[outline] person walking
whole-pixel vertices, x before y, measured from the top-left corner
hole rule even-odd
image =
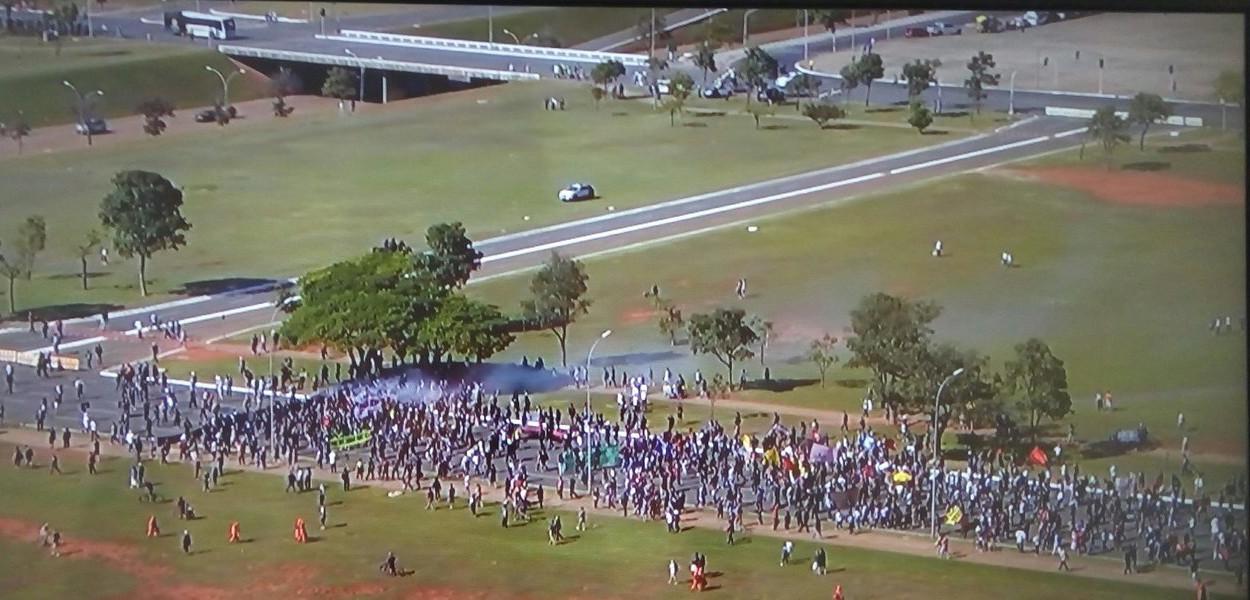
[[[184,530],[181,537],[181,547],[183,552],[188,555],[191,553],[192,543],[192,539],[191,535],[188,530]]]
[[[1057,546],[1059,561],[1057,570],[1065,571],[1069,571],[1071,570],[1068,563],[1069,554],[1067,548],[1061,545]]]
[[[228,543],[232,544],[241,542],[240,525],[238,521],[232,521],[229,526],[228,535]]]
[[[147,522],[146,533],[146,537],[152,538],[159,537],[160,531],[157,520],[154,514],[151,514]]]

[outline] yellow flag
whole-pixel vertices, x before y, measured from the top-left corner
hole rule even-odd
[[[952,506],[946,514],[946,524],[951,525],[957,525],[962,519],[963,514],[961,510],[958,506]]]
[[[894,483],[898,484],[902,484],[910,481],[913,479],[912,475],[904,471],[898,471],[893,474],[892,479]]]

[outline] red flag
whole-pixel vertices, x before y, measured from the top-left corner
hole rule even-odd
[[[1045,452],[1037,446],[1035,446],[1028,455],[1028,463],[1039,466],[1046,466],[1048,463],[1048,458]]]

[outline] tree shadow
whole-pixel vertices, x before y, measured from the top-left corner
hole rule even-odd
[[[1195,153],[1210,152],[1211,148],[1208,144],[1188,143],[1187,144],[1164,146],[1158,148],[1158,153],[1162,154],[1177,153]]]
[[[722,117],[728,114],[724,111],[699,111],[695,112],[690,112],[693,116],[701,118],[706,117]]]
[[[1172,163],[1161,161],[1143,161],[1124,164],[1120,169],[1127,170],[1153,172],[1161,171],[1170,169]]]
[[[49,280],[75,280],[83,278],[81,272],[75,272],[73,273],[61,273],[50,275],[46,277]],[[87,274],[87,280],[95,279],[108,276],[110,274],[106,272],[95,272],[89,271]]]
[[[871,383],[869,379],[863,378],[847,378],[843,379],[838,379],[833,381],[834,384],[840,387],[856,389],[866,387]]]
[[[935,116],[942,117],[958,118],[959,117],[967,117],[970,113],[967,111],[944,111],[936,114]]]
[[[796,379],[781,379],[759,380],[748,382],[747,389],[756,389],[773,392],[788,392],[800,387],[806,387],[818,383],[819,380],[814,378],[798,378]]]
[[[611,116],[616,117],[621,117],[628,116],[631,114],[627,112],[617,111],[616,111],[611,113]]]
[[[106,303],[67,303],[69,304],[51,305],[27,309],[20,311],[20,315],[24,317],[26,312],[30,312],[36,320],[50,321],[71,319],[92,316],[96,316],[105,311],[114,311],[120,309],[121,305]]]
[[[920,135],[931,136],[942,136],[949,135],[949,132],[945,130],[941,130],[929,129],[931,130],[922,131]]]
[[[285,282],[272,279],[237,277],[186,282],[179,288],[172,290],[173,294],[196,296],[221,294],[235,292],[250,288],[260,288],[252,291],[259,292],[276,290],[289,285]]]
[[[685,122],[687,123],[682,123],[682,127],[701,128],[706,128],[708,124],[701,122]]]
[[[862,129],[862,125],[852,124],[830,124],[822,129],[843,131],[854,130]]]
[[[1158,448],[1158,443],[1149,441],[1139,444],[1128,444],[1108,439],[1087,443],[1081,447],[1081,454],[1084,459],[1095,459],[1121,456],[1134,451],[1147,451]]]
[[[781,130],[790,129],[789,125],[781,124],[769,124],[760,126],[760,130]]]
[[[892,113],[901,112],[903,109],[899,106],[892,106],[888,107],[876,107],[866,108],[864,112],[872,114],[873,113]]]

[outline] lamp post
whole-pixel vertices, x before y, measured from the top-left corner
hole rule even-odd
[[[492,4],[487,6],[488,18],[488,43],[493,43],[493,8]]]
[[[516,34],[506,28],[501,31],[513,38],[515,44],[520,45],[520,40]]]
[[[932,424],[931,433],[934,439],[934,458],[933,472],[940,472],[940,436],[938,432],[938,412],[940,408],[940,397],[945,386],[966,370],[961,367],[952,372],[940,385],[935,396],[935,407]],[[938,529],[937,518],[937,499],[939,475],[932,477],[931,490],[931,535],[936,538]]]
[[[655,57],[655,41],[656,13],[654,8],[652,7],[650,17],[650,27],[648,31],[649,45],[649,57]]]
[[[269,389],[270,401],[269,438],[270,445],[274,447],[274,410],[275,390]],[[274,311],[271,315],[270,323],[276,322],[277,314],[286,304],[299,300],[300,296],[296,295],[287,297],[275,303]],[[267,384],[273,381],[273,352],[278,349],[274,348],[269,353],[269,375],[267,379]]]
[[[1012,71],[1010,76],[1009,91],[1009,108],[1008,112],[1009,116],[1014,116],[1014,83],[1016,75],[1016,71]]]
[[[222,106],[227,109],[230,106],[228,94],[228,90],[229,82],[235,77],[246,72],[242,69],[232,72],[227,76],[222,73],[217,69],[211,66],[206,65],[204,69],[217,75],[222,84]]]
[[[748,39],[748,24],[749,16],[753,13],[759,9],[749,9],[744,12],[743,17],[743,40],[742,44],[745,49]]]
[[[592,412],[591,405],[591,388],[589,384],[589,371],[594,350],[599,342],[611,335],[612,331],[610,329],[602,332],[592,345],[587,356],[586,371],[588,380],[587,385],[586,405],[585,407],[586,411],[583,424],[586,453],[586,490],[588,494],[590,493],[592,472],[591,467],[590,421]]]
[[[76,97],[77,103],[78,121],[86,133],[87,137],[88,145],[91,146],[93,136],[90,125],[86,122],[87,102],[90,97],[94,95],[104,97],[104,92],[100,90],[93,90],[84,95],[71,83],[67,80],[62,80],[63,85],[72,90]]]
[[[803,18],[804,60],[806,63],[809,59],[809,44],[808,35],[809,13],[807,9],[803,9]]]
[[[348,55],[356,59],[360,64],[360,83],[358,95],[358,100],[363,103],[365,80],[365,68],[364,63],[360,61],[360,57],[351,50],[347,48],[344,48],[344,52]]]

